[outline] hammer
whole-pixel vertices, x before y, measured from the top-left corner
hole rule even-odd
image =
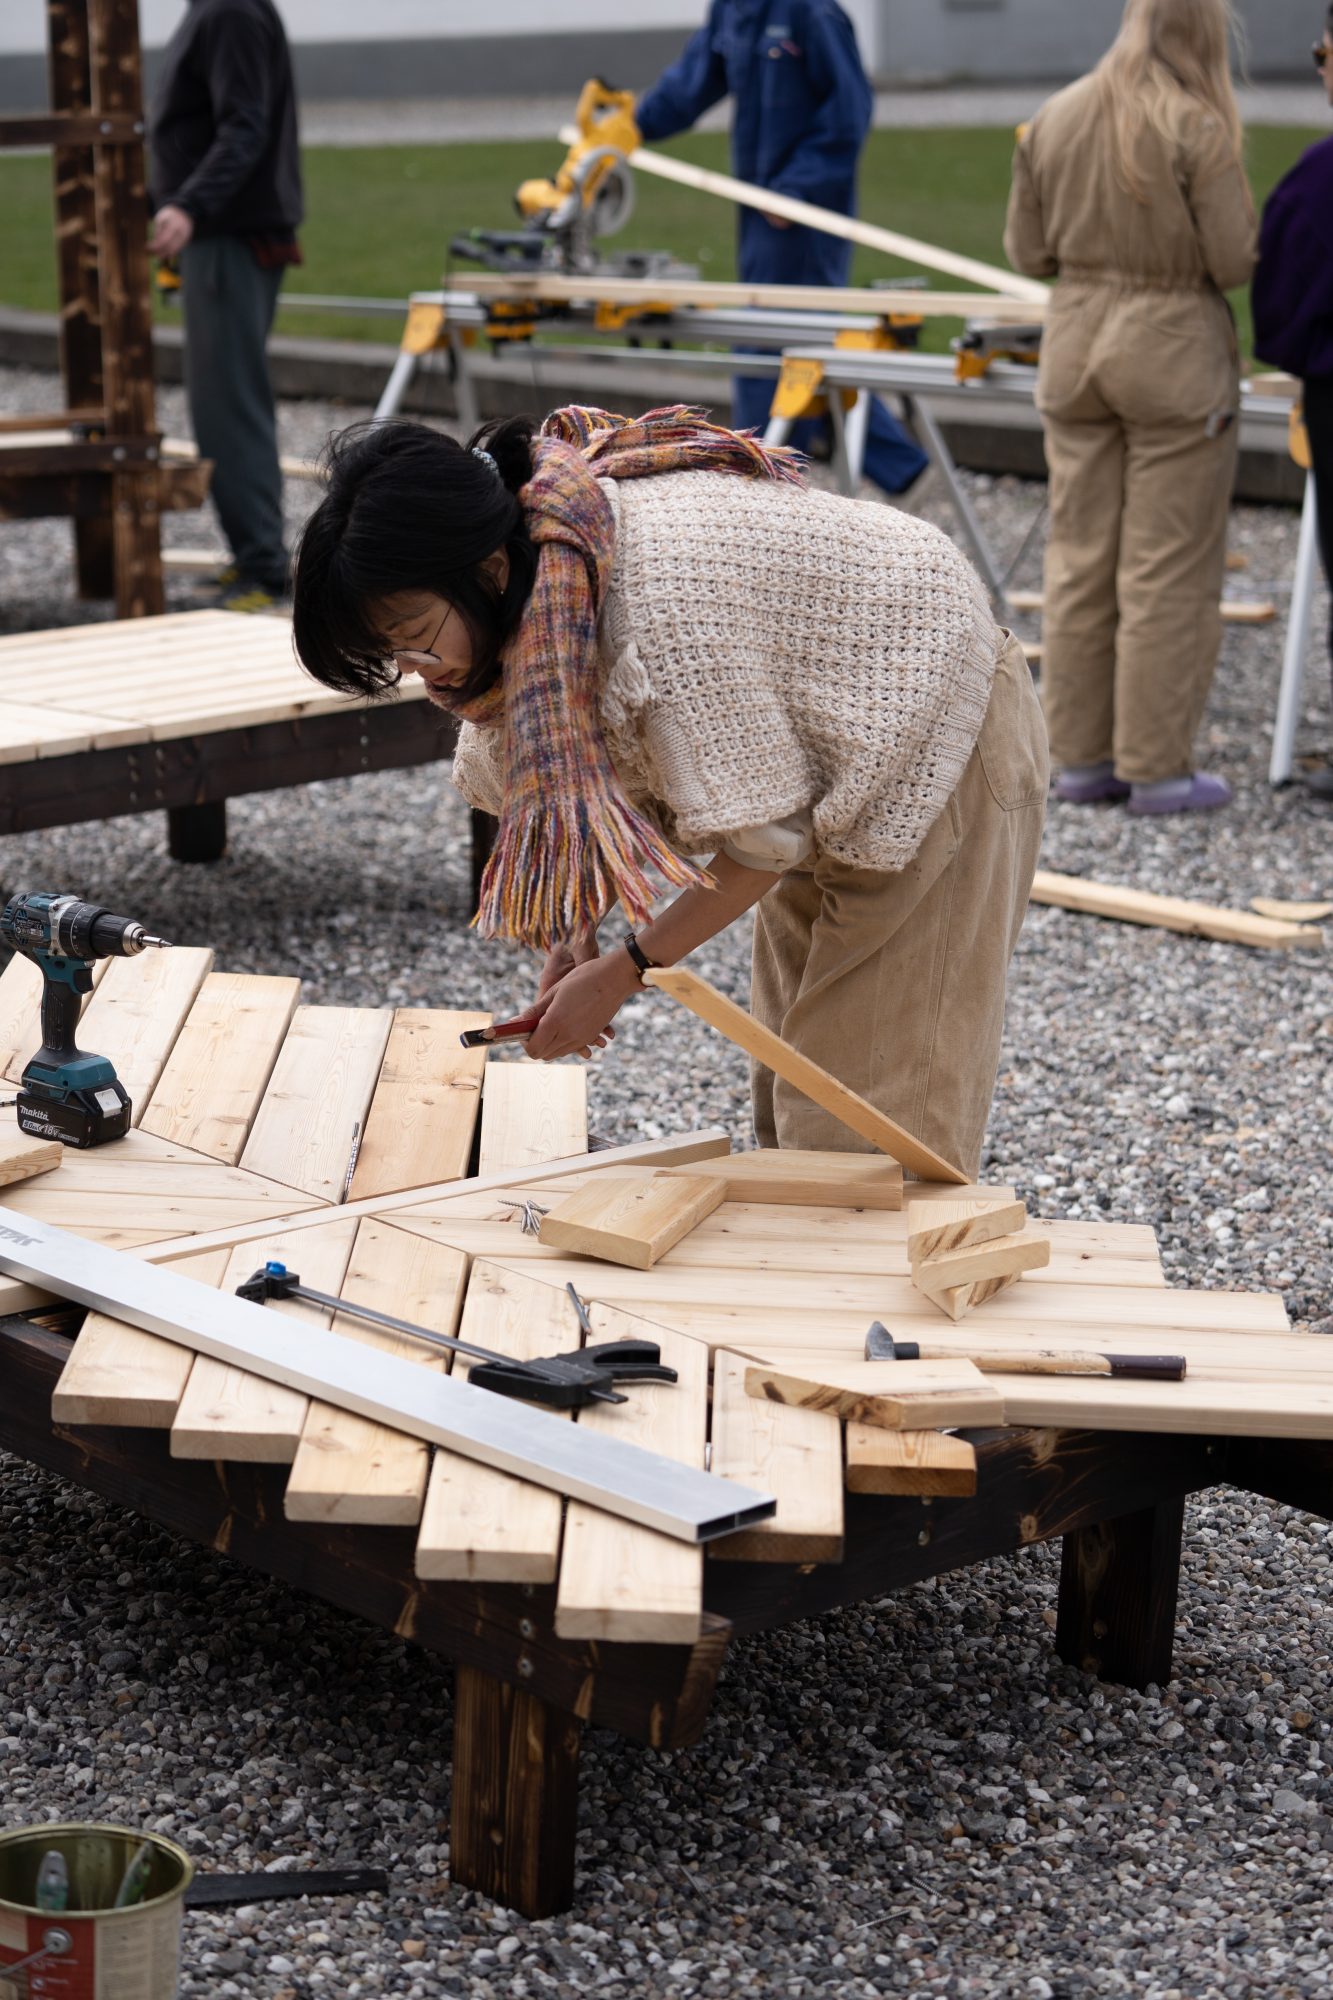
[[[867,1361],[966,1359],[985,1372],[1116,1377],[1179,1381],[1186,1374],[1186,1359],[1180,1356],[1111,1354],[1052,1350],[991,1351],[966,1351],[957,1347],[896,1339],[880,1321],[872,1323],[865,1340],[864,1356]]]

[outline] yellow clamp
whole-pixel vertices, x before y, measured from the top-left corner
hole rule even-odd
[[[598,302],[595,308],[593,324],[595,330],[603,332],[618,332],[637,319],[644,317],[668,315],[672,310],[671,304],[663,302],[644,301],[624,303]]]
[[[1298,402],[1293,404],[1289,413],[1288,428],[1288,444],[1290,456],[1298,466],[1307,471],[1311,469],[1312,461],[1308,432],[1304,419],[1303,405]]]
[[[442,305],[418,300],[409,304],[408,313],[400,343],[401,352],[419,356],[446,344],[446,312]]]
[[[827,399],[823,389],[825,367],[818,360],[804,357],[784,357],[770,408],[770,417],[794,420],[825,414],[827,409]],[[849,409],[855,404],[857,392],[851,388],[838,391],[842,408]]]
[[[845,329],[835,334],[834,345],[839,349],[854,351],[901,352],[915,347],[923,321],[920,316],[895,313],[883,316],[873,328],[859,329]]]

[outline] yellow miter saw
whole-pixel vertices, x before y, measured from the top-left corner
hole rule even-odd
[[[613,259],[601,258],[595,244],[623,228],[634,210],[634,189],[629,157],[642,142],[634,119],[635,93],[615,89],[595,77],[583,85],[575,113],[577,134],[554,178],[526,181],[519,186],[514,201],[526,227],[511,232],[475,229],[453,240],[452,252],[501,271],[512,272],[551,271],[572,274],[657,275],[680,270],[667,252],[624,252]]]

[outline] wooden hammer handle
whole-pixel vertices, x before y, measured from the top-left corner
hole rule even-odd
[[[1119,1377],[1162,1380],[1183,1380],[1186,1367],[1184,1357],[1163,1355],[1125,1355],[1053,1350],[989,1351],[967,1351],[957,1347],[921,1343],[919,1349],[921,1359],[951,1359],[963,1354],[984,1372]]]

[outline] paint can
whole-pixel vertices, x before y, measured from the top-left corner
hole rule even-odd
[[[0,1834],[0,2000],[174,2000],[178,1986],[185,1895],[195,1870],[185,1850],[160,1836],[112,1825],[47,1823]],[[63,1858],[69,1877],[68,1905],[61,1911],[43,1910],[36,1903],[36,1882],[43,1859],[54,1850]],[[126,1870],[146,1842],[151,1851],[143,1897],[128,1908],[114,1909],[114,1901]]]

